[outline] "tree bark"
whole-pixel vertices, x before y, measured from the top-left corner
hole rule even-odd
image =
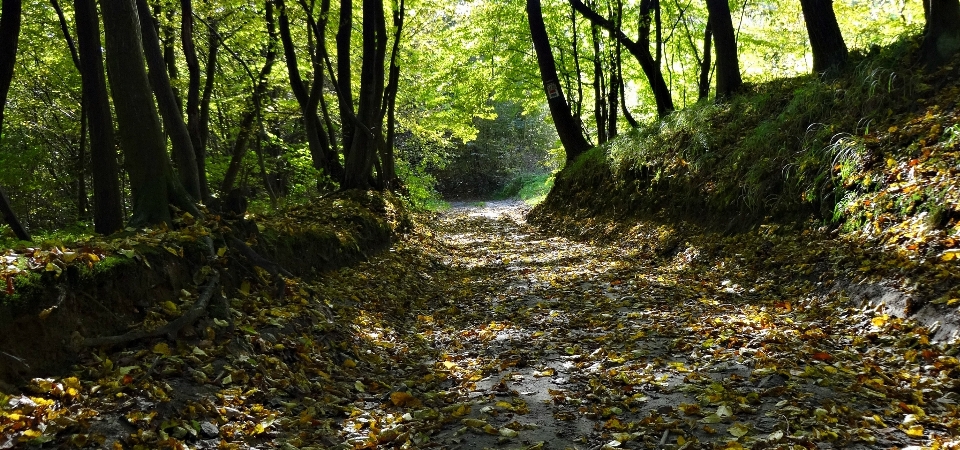
[[[217,66],[217,56],[219,51],[220,43],[218,36],[216,21],[209,21],[210,28],[208,31],[208,50],[206,62],[205,81],[200,103],[199,118],[199,131],[201,146],[205,154],[209,141],[209,132],[210,104],[216,76]]]
[[[301,77],[297,60],[297,52],[292,39],[285,5],[282,0],[277,0],[279,11],[279,28],[288,70],[288,76],[294,96],[299,105],[310,152],[314,168],[333,177],[332,162],[329,157],[333,152],[330,146],[330,142],[323,128],[319,118],[319,105],[322,94],[323,80],[323,70],[314,70],[315,78],[309,90]],[[323,36],[319,36],[317,45],[324,45]]]
[[[140,23],[143,50],[149,69],[148,78],[155,94],[166,133],[171,139],[172,153],[182,185],[195,200],[202,199],[196,156],[190,134],[184,121],[180,107],[170,82],[154,19],[145,0],[136,0]]]
[[[566,162],[571,162],[591,147],[583,135],[580,126],[573,116],[569,105],[564,97],[558,78],[553,55],[543,19],[541,4],[540,0],[526,0],[526,8],[528,22],[540,72],[552,117],[559,137],[566,153]]]
[[[231,159],[220,188],[221,193],[225,194],[232,191],[241,167],[241,163],[245,154],[250,134],[253,129],[253,122],[260,116],[262,100],[268,86],[268,78],[276,58],[276,46],[277,34],[275,30],[273,18],[273,4],[268,1],[265,13],[269,41],[267,45],[266,56],[264,64],[260,71],[252,94],[250,107],[244,114],[241,120],[238,134],[231,153]]]
[[[396,137],[396,118],[395,114],[400,70],[397,60],[399,55],[399,48],[402,37],[405,12],[405,0],[392,0],[394,33],[387,84],[384,93],[384,105],[382,114],[386,117],[386,135],[381,152],[381,177],[385,188],[391,189],[397,185],[397,176],[394,150]]]
[[[80,134],[75,164],[76,188],[77,207],[78,217],[82,220],[86,218],[88,210],[87,192],[85,172],[86,144],[88,99],[82,96],[81,101],[80,128]],[[70,31],[63,9],[57,0],[49,0],[56,13],[61,30],[68,47],[75,66],[82,76],[81,64],[75,41]]]
[[[735,32],[732,21],[728,0],[706,0],[711,28],[714,35],[714,46],[716,54],[716,92],[718,100],[728,97],[738,91],[742,86],[742,80],[739,68],[738,53]]]
[[[125,156],[124,160],[129,173],[132,195],[133,213],[129,223],[133,226],[145,226],[171,222],[170,203],[195,215],[198,211],[183,186],[175,176],[167,153],[162,129],[145,67],[140,35],[140,22],[134,0],[100,0],[103,15],[107,68],[113,100],[116,109],[120,140]]]
[[[960,50],[960,0],[923,0],[924,12],[926,21],[922,46],[923,62],[931,69],[937,68],[945,63]]]
[[[8,92],[12,81],[16,59],[21,23],[22,4],[20,0],[3,0],[0,4],[0,137],[2,137],[2,130],[4,109]],[[11,227],[18,239],[27,241],[31,240],[30,235],[18,220],[2,187],[0,187],[0,210],[5,220]]]
[[[801,6],[813,56],[813,72],[818,73],[831,73],[841,68],[846,63],[848,52],[832,6],[833,0],[800,0]]]
[[[87,114],[90,139],[91,166],[94,188],[94,218],[95,230],[102,234],[108,234],[121,229],[123,225],[123,215],[119,176],[120,172],[114,134],[113,122],[104,73],[100,35],[100,27],[94,0],[74,0],[75,20],[79,53],[82,89],[84,101],[88,103]]]
[[[646,27],[646,31],[641,31],[641,42],[636,42],[631,39],[618,27],[612,22],[604,18],[588,7],[580,0],[568,0],[572,7],[589,20],[607,30],[636,58],[648,80],[654,95],[659,117],[664,117],[674,110],[674,106],[670,90],[654,57],[650,52],[649,41],[649,26]]]
[[[341,119],[341,144],[345,157],[352,145],[355,125],[351,119],[355,115],[354,110],[352,88],[351,42],[353,23],[353,0],[341,0],[338,29],[336,36],[337,60],[337,76],[334,82],[337,89],[339,111]]]
[[[593,55],[593,78],[594,100],[594,117],[597,130],[597,145],[601,145],[607,141],[607,114],[605,76],[602,63],[602,50],[600,44],[599,27],[595,23],[591,28],[591,32]]]
[[[357,129],[345,158],[343,189],[370,189],[372,171],[383,132],[382,128],[383,118],[380,108],[384,90],[384,64],[386,49],[386,29],[383,4],[382,0],[364,0],[362,4],[362,58],[360,80],[360,89],[358,97],[359,105],[355,124]]]
[[[698,84],[698,100],[703,100],[708,98],[711,85],[710,75],[712,64],[711,60],[712,32],[711,23],[709,17],[704,30],[703,49],[703,57],[700,63],[700,70]]]
[[[194,39],[194,26],[192,0],[181,0],[181,42],[188,70],[188,84],[186,114],[187,118],[187,128],[194,151],[198,177],[200,200],[207,200],[210,195],[206,172],[206,152],[205,143],[201,137],[200,116],[201,82],[200,84],[201,72]]]

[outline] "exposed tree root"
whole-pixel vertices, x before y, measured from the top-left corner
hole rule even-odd
[[[205,314],[210,300],[216,292],[219,285],[220,274],[213,270],[207,282],[202,288],[198,299],[188,311],[166,325],[157,329],[148,331],[136,331],[121,335],[84,339],[81,344],[86,347],[119,345],[143,339],[158,337],[166,335],[172,338],[183,328],[190,325]]]
[[[284,295],[285,287],[285,281],[281,275],[292,278],[294,275],[280,265],[261,256],[243,241],[237,238],[231,236],[226,239],[231,246],[242,254],[251,263],[267,271],[273,278],[277,286],[278,291],[277,295],[281,297]]]

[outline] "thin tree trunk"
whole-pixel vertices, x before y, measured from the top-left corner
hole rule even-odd
[[[654,95],[659,116],[664,117],[674,110],[673,103],[670,90],[664,79],[661,71],[650,51],[649,44],[649,26],[645,35],[641,30],[641,42],[636,42],[631,39],[619,28],[612,22],[604,18],[588,7],[580,0],[568,0],[571,5],[582,15],[594,23],[609,31],[637,60],[648,80]],[[644,41],[648,45],[643,45]]]
[[[194,25],[192,0],[181,0],[181,43],[188,70],[188,84],[186,113],[187,117],[187,128],[193,148],[196,162],[200,194],[200,199],[205,200],[210,197],[206,171],[206,146],[201,136],[200,115],[201,83],[200,84],[201,72],[194,39]]]
[[[556,72],[555,62],[543,19],[542,10],[540,0],[526,0],[526,9],[529,25],[540,72],[552,117],[559,137],[566,153],[566,161],[571,162],[591,147],[584,137],[578,123],[574,118],[569,105],[564,97]]]
[[[742,78],[739,70],[738,53],[735,32],[733,26],[728,0],[706,0],[711,25],[714,36],[714,46],[716,53],[716,95],[718,100],[723,99],[737,92],[742,87]]]
[[[268,33],[268,40],[265,62],[257,77],[257,83],[254,87],[250,107],[243,115],[237,136],[231,154],[231,159],[220,188],[221,193],[226,194],[232,190],[240,171],[242,161],[247,149],[250,135],[253,130],[253,123],[260,116],[262,104],[262,98],[265,94],[268,86],[267,78],[271,72],[276,59],[276,49],[277,34],[275,30],[273,15],[273,3],[268,1],[265,10],[265,17]]]
[[[285,5],[282,0],[278,0],[277,4],[279,8],[279,28],[288,70],[288,76],[294,96],[300,108],[308,143],[308,147],[311,155],[314,168],[332,177],[332,163],[328,157],[331,153],[330,144],[318,116],[320,98],[322,94],[322,70],[314,70],[315,79],[309,91],[301,76],[297,60],[297,52],[292,39]],[[320,41],[319,45],[326,45]]]
[[[382,117],[380,109],[384,88],[384,66],[386,43],[386,29],[382,0],[365,0],[362,4],[362,60],[360,80],[359,104],[356,127],[360,129],[354,136],[345,159],[343,189],[368,189],[371,185],[371,175],[377,152],[377,148],[382,138]]]
[[[604,73],[602,65],[602,57],[600,45],[599,28],[595,23],[591,28],[591,32],[593,53],[593,78],[594,100],[594,115],[597,131],[597,144],[600,145],[607,142],[606,126],[607,114],[605,100],[606,100],[604,78]]]
[[[832,4],[833,0],[800,0],[800,2],[813,56],[813,72],[818,73],[833,72],[839,69],[846,63],[848,52],[839,27]]]
[[[572,39],[573,41],[572,50],[573,54],[574,66],[577,78],[577,98],[572,100],[574,112],[573,113],[575,118],[579,119],[582,112],[583,86],[583,81],[581,76],[582,72],[580,63],[579,52],[579,41],[576,17],[576,10],[571,8]]]
[[[105,79],[100,37],[101,35],[96,5],[93,0],[74,0],[75,20],[80,63],[81,83],[84,101],[88,103],[87,118],[90,137],[91,171],[93,179],[94,218],[95,230],[102,234],[108,234],[123,228],[123,212],[119,178],[120,172],[114,134],[113,122]]]
[[[12,81],[16,59],[21,23],[22,4],[20,0],[1,0],[0,5],[0,137],[2,137],[3,114],[8,92]],[[0,186],[0,212],[19,240],[31,241],[31,237],[15,215],[5,191]]]
[[[220,44],[217,31],[217,25],[216,21],[211,21],[208,33],[208,49],[205,74],[205,81],[200,103],[199,120],[199,130],[201,146],[205,153],[209,143],[210,104],[216,76],[217,66],[217,57],[219,52]]]
[[[380,156],[382,163],[382,175],[384,188],[391,189],[397,185],[397,176],[394,150],[396,135],[396,119],[395,114],[400,72],[400,68],[397,61],[399,54],[399,46],[402,38],[405,10],[405,0],[392,1],[394,34],[389,67],[388,82],[384,94],[384,104],[383,113],[386,117],[386,137]]]
[[[353,102],[352,85],[351,42],[353,23],[353,0],[341,0],[340,5],[339,26],[336,36],[337,58],[337,77],[333,80],[336,86],[338,95],[338,103],[341,120],[341,141],[344,158],[352,147],[355,126],[351,118],[355,116]]]
[[[181,110],[166,70],[156,26],[145,0],[136,0],[140,23],[143,50],[149,69],[149,80],[155,94],[166,133],[170,137],[172,145],[172,153],[182,185],[195,200],[202,200],[197,161],[190,134],[184,121]]]
[[[77,209],[79,219],[83,219],[87,216],[88,208],[85,174],[86,142],[87,124],[87,112],[89,100],[84,96],[81,97],[80,137],[75,164]],[[82,74],[81,64],[77,48],[74,40],[72,36],[62,8],[57,0],[50,0],[51,5],[56,12],[62,33],[67,44],[74,64],[78,71]]]
[[[700,63],[700,70],[698,83],[698,100],[702,100],[708,98],[711,84],[710,74],[712,66],[711,58],[712,32],[711,23],[709,17],[704,31],[703,48],[703,57]]]

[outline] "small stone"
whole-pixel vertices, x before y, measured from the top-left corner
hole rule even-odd
[[[758,383],[757,388],[770,388],[782,386],[786,383],[786,378],[781,375],[777,374],[773,374],[768,376],[764,378]]]
[[[211,438],[219,436],[219,430],[218,426],[212,423],[208,422],[202,422],[201,425],[201,433],[204,437]]]

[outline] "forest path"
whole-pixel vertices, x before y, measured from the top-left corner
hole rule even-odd
[[[751,287],[731,282],[755,274],[735,265],[694,268],[699,254],[691,250],[660,258],[627,247],[597,246],[542,234],[524,223],[525,205],[517,202],[458,203],[441,215],[437,226],[446,264],[455,273],[444,294],[420,317],[418,333],[439,351],[434,367],[447,377],[444,393],[453,405],[467,405],[460,421],[450,421],[431,442],[443,448],[477,449],[488,448],[695,448],[699,446],[768,448],[794,444],[824,448],[885,448],[907,445],[911,440],[904,431],[927,437],[917,416],[904,420],[920,391],[883,365],[891,363],[918,378],[916,365],[896,360],[895,336],[875,347],[877,323],[829,295],[811,295],[808,282],[799,274],[762,274]],[[785,297],[775,303],[761,300],[772,292]]]
[[[525,224],[526,206],[518,202],[461,203],[415,226],[390,249],[365,261],[309,279],[287,278],[281,296],[273,279],[253,269],[244,273],[238,292],[229,292],[230,321],[206,317],[176,335],[141,340],[125,346],[80,351],[78,364],[61,377],[32,379],[21,392],[0,392],[0,448],[219,449],[497,449],[890,448],[956,448],[960,421],[957,346],[929,343],[926,329],[900,319],[875,314],[826,289],[808,262],[793,263],[798,253],[820,256],[801,240],[742,237],[711,250],[682,242],[590,244],[555,236]],[[183,291],[181,299],[152,306],[132,329],[155,328],[193,303],[192,294]],[[764,265],[751,264],[744,254],[759,249],[767,258]]]

